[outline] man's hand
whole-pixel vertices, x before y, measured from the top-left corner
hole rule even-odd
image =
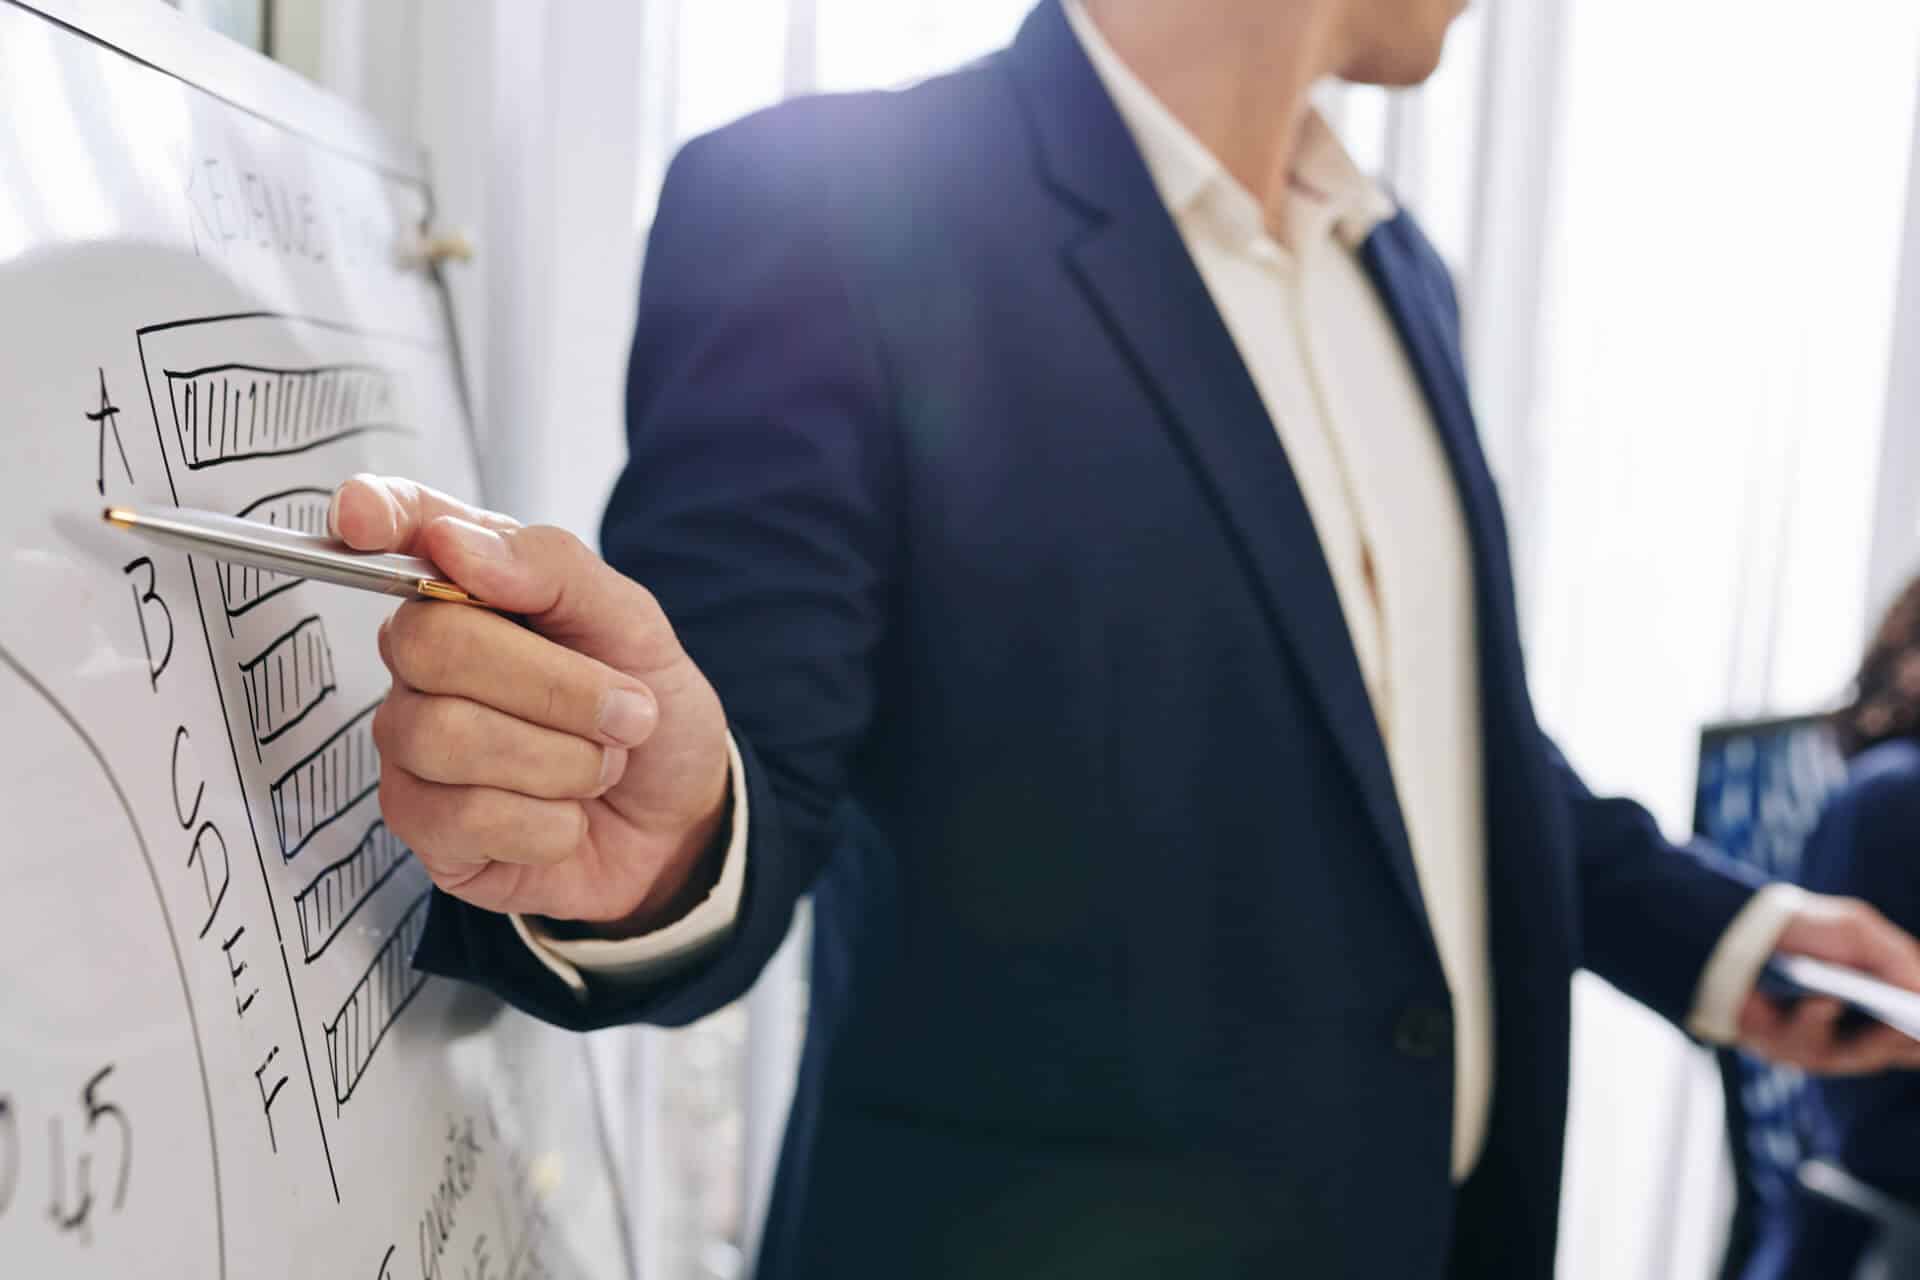
[[[1895,1067],[1920,1067],[1920,1044],[1876,1021],[1854,1029],[1842,1022],[1843,1004],[1826,997],[1806,997],[1788,1007],[1756,991],[1747,996],[1740,1015],[1741,1047],[1774,1061],[1824,1075],[1867,1074]],[[1920,992],[1920,944],[1866,903],[1854,899],[1815,895],[1791,919],[1776,945],[1778,952],[1805,956],[1855,968],[1910,991]]]
[[[489,610],[423,600],[404,604],[379,631],[379,650],[393,686],[371,726],[382,761],[380,804],[389,829],[412,849],[439,888],[482,908],[593,922],[610,935],[640,932],[684,913],[681,899],[714,841],[729,799],[726,721],[716,694],[683,650],[654,598],[561,529],[520,525],[404,480],[358,476],[340,487],[329,519],[335,534],[356,549],[420,554],[475,597],[524,619],[524,626]]]

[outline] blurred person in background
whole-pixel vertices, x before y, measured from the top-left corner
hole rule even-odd
[[[1803,853],[1802,881],[1810,890],[1864,899],[1906,930],[1920,929],[1920,577],[1896,599],[1877,630],[1859,670],[1851,700],[1833,721],[1841,748],[1849,763],[1847,782],[1829,802]],[[1806,1097],[1810,1155],[1832,1161],[1856,1178],[1920,1212],[1920,1077],[1907,1071],[1811,1081]],[[1799,1188],[1789,1210],[1765,1228],[1746,1280],[1822,1280],[1849,1277],[1874,1232],[1869,1221]]]
[[[405,605],[380,635],[394,689],[376,718],[383,812],[438,885],[417,961],[568,1027],[690,1022],[742,995],[780,944],[801,894],[815,895],[810,1027],[759,1264],[761,1276],[1538,1278],[1554,1267],[1574,969],[1590,968],[1677,1024],[1814,1070],[1878,1069],[1916,1051],[1890,1030],[1843,1038],[1820,1004],[1783,1012],[1753,988],[1776,949],[1851,962],[1920,989],[1920,946],[1861,904],[1758,885],[1706,849],[1675,849],[1639,805],[1592,795],[1538,726],[1526,684],[1504,523],[1468,405],[1453,284],[1417,225],[1349,159],[1309,99],[1323,77],[1406,86],[1433,72],[1458,0],[1042,0],[1008,50],[905,91],[795,100],[690,143],[667,175],[647,257],[628,380],[629,461],[605,515],[603,553],[394,479],[356,479],[336,495],[334,530],[359,548],[413,550],[526,626],[479,609]]]

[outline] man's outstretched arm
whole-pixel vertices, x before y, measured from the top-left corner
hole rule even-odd
[[[1550,743],[1554,779],[1568,806],[1576,838],[1584,966],[1701,1038],[1740,1045],[1769,1059],[1819,1073],[1859,1073],[1920,1064],[1920,1045],[1879,1024],[1857,1033],[1843,1032],[1840,1005],[1826,999],[1806,999],[1786,1009],[1755,989],[1762,964],[1775,953],[1805,955],[1865,970],[1904,988],[1920,992],[1920,944],[1865,903],[1768,884],[1706,847],[1676,848],[1663,837],[1650,813],[1630,801],[1595,796]]]

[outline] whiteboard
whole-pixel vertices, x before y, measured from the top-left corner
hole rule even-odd
[[[626,1251],[582,1039],[535,1024],[476,991],[423,976],[409,962],[425,916],[428,882],[380,819],[369,717],[387,685],[372,639],[390,600],[147,548],[100,522],[105,503],[195,505],[306,529],[322,528],[330,486],[361,469],[410,475],[462,495],[478,488],[458,363],[442,290],[406,253],[431,209],[421,158],[291,75],[152,4],[0,1],[0,565],[0,1276],[363,1277],[482,1280],[619,1274]]]

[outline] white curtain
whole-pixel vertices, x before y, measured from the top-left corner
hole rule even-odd
[[[1869,580],[1869,608],[1876,613],[1885,607],[1902,585],[1920,571],[1920,435],[1920,362],[1911,356],[1920,350],[1920,116],[1917,112],[1909,164],[1904,242],[1892,350],[1908,357],[1894,359],[1880,459],[1873,560]]]
[[[1533,420],[1532,574],[1528,616],[1532,680],[1543,719],[1596,787],[1641,797],[1675,836],[1689,830],[1697,730],[1702,722],[1731,715],[1820,710],[1834,701],[1852,672],[1866,626],[1867,576],[1920,32],[1920,9],[1904,0],[1821,8],[1733,0],[1613,0],[1574,8],[1563,88],[1563,152],[1552,209],[1538,404]],[[1719,1252],[1723,1224],[1718,1087],[1703,1052],[1604,985],[1586,978],[1576,992],[1576,1077],[1564,1211],[1563,1274],[1568,1277],[1704,1277]]]

